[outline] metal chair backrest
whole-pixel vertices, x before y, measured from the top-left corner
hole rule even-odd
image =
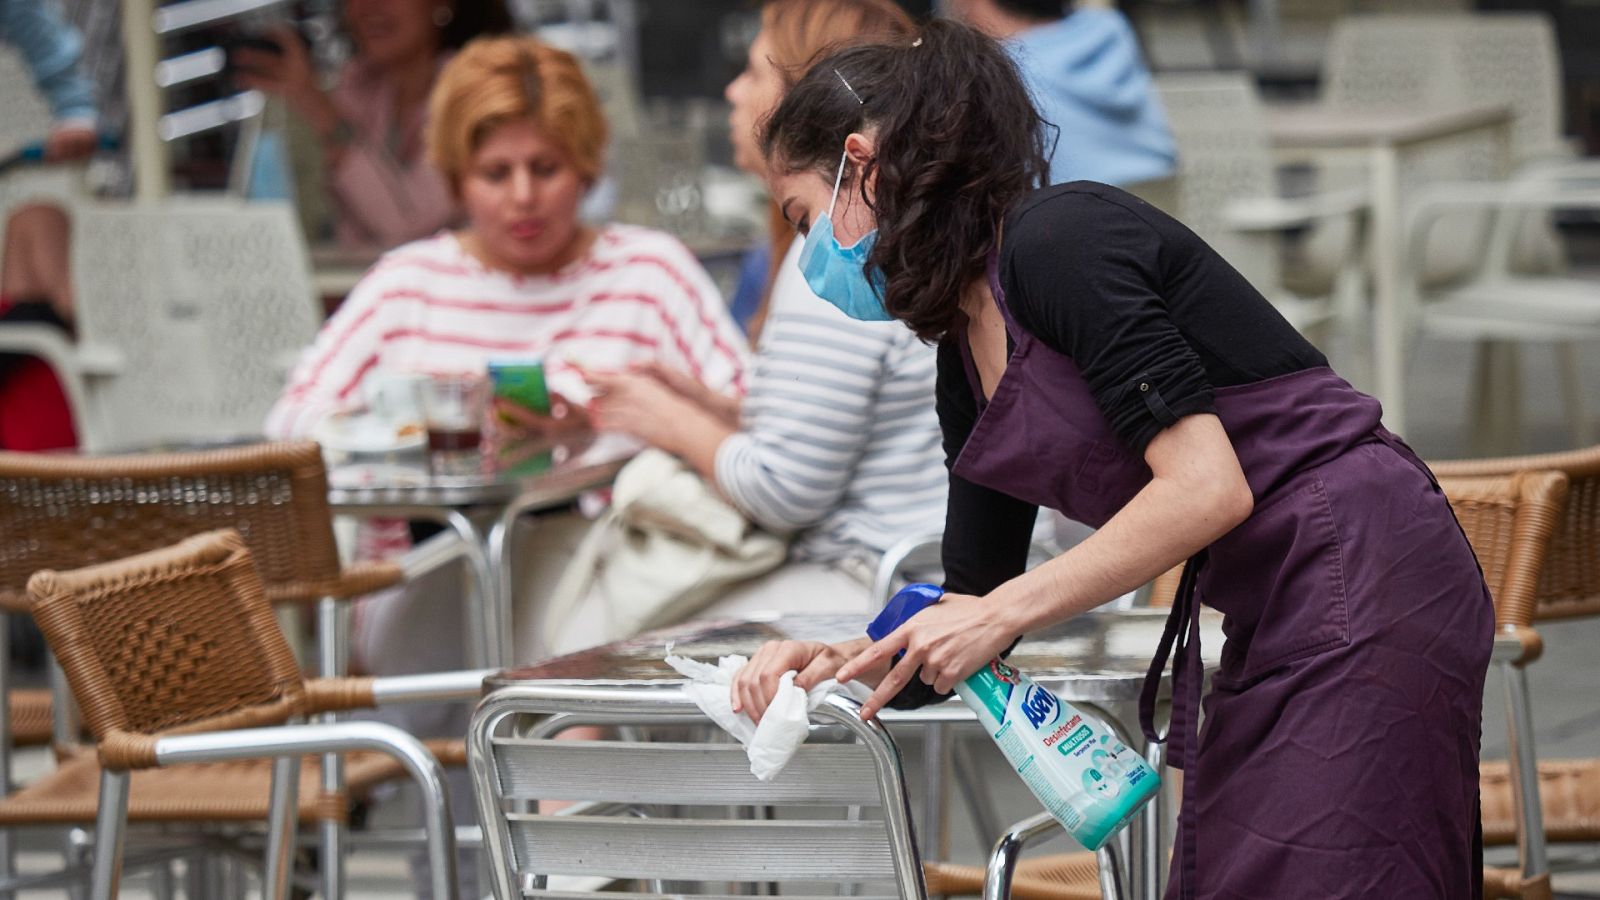
[[[1440,478],[1506,476],[1525,470],[1561,471],[1568,477],[1569,487],[1564,510],[1550,540],[1550,547],[1539,576],[1533,619],[1550,620],[1600,615],[1600,445],[1582,450],[1518,457],[1443,462],[1433,465]]]
[[[924,900],[925,894],[898,751],[881,724],[861,722],[854,702],[830,697],[813,715],[814,722],[843,728],[855,743],[807,743],[777,778],[763,783],[751,775],[744,749],[735,743],[555,740],[565,723],[712,725],[680,689],[661,687],[585,687],[529,685],[498,689],[483,701],[474,717],[468,750],[496,897],[562,897],[546,880],[551,876],[595,876],[646,883],[637,896],[657,900],[687,892],[729,893],[729,885],[786,884],[785,897],[851,896]],[[537,813],[539,800],[597,803],[553,815]]]
[[[195,452],[97,458],[0,452],[0,608],[20,608],[27,577],[41,568],[74,568],[164,547],[191,535],[219,528],[235,528],[251,548],[272,600],[308,602],[335,593],[342,576],[327,503],[327,478],[320,450],[314,442],[297,442]]]
[[[314,339],[320,324],[305,243],[288,204],[180,199],[153,204],[86,204],[74,211],[73,270],[76,288],[78,343],[87,374],[90,408],[79,417],[86,427],[79,444],[91,452],[259,435],[267,412],[281,392],[294,357]]]
[[[101,745],[102,755],[153,753],[153,734],[277,724],[300,711],[305,700],[302,675],[274,617],[245,543],[230,529],[193,536],[177,545],[64,573],[45,569],[28,580],[32,611],[67,676],[92,734]]]
[[[1281,289],[1281,262],[1274,233],[1242,232],[1228,226],[1224,216],[1231,202],[1276,197],[1274,165],[1260,101],[1250,77],[1243,73],[1158,75],[1156,83],[1178,151],[1175,208],[1167,211],[1197,233],[1269,298]]]

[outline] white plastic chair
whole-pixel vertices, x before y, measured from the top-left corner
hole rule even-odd
[[[1420,192],[1409,213],[1403,262],[1410,323],[1417,333],[1438,339],[1474,341],[1480,349],[1472,403],[1473,441],[1481,452],[1504,452],[1503,439],[1521,434],[1514,414],[1519,401],[1514,346],[1519,343],[1546,344],[1557,354],[1560,386],[1573,447],[1594,443],[1593,410],[1588,406],[1579,372],[1579,342],[1600,340],[1600,281],[1551,275],[1519,274],[1512,264],[1519,222],[1558,210],[1600,210],[1600,182],[1591,168],[1581,165],[1570,171],[1552,167],[1505,184],[1440,183]],[[1469,248],[1477,261],[1467,280],[1440,287],[1424,277],[1430,235],[1440,224],[1462,214],[1486,214],[1491,221],[1483,240]]]
[[[1267,297],[1292,325],[1320,343],[1336,320],[1358,314],[1360,305],[1359,218],[1366,205],[1364,193],[1355,190],[1291,200],[1278,197],[1274,166],[1260,103],[1249,77],[1242,74],[1161,75],[1155,80],[1179,151],[1175,196],[1168,212],[1193,229]],[[1336,271],[1317,294],[1302,294],[1287,286],[1281,239],[1285,231],[1326,226],[1339,227],[1344,248]]]
[[[175,442],[198,443],[258,434],[267,410],[280,393],[294,356],[313,339],[322,318],[315,302],[307,252],[290,207],[284,204],[181,199],[155,204],[89,204],[75,210],[73,252],[78,338],[76,344],[42,325],[0,328],[0,349],[39,355],[56,371],[72,404],[81,448],[90,453]]]

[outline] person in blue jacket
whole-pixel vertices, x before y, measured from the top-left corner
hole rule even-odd
[[[1063,0],[950,0],[952,14],[999,41],[1018,66],[1042,119],[1052,128],[1045,141],[1051,151],[1049,183],[1058,184],[1082,179],[1127,187],[1172,176],[1176,163],[1175,145],[1131,25],[1122,13],[1112,8],[1087,7],[1064,14]]]
[[[82,35],[64,19],[58,4],[45,0],[0,0],[0,39],[17,50],[32,73],[37,87],[51,109],[53,124],[45,145],[45,160],[52,162],[83,158],[94,150],[97,113],[93,85],[79,68],[83,47]]]

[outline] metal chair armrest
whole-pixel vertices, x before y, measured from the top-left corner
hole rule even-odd
[[[437,760],[418,739],[393,726],[374,722],[344,722],[327,724],[296,725],[163,737],[157,740],[155,750],[158,766],[293,756],[315,753],[340,753],[362,750],[385,753],[398,761],[421,790],[433,896],[444,898],[457,897],[455,837],[451,813],[444,793],[443,772]]]
[[[871,595],[880,606],[889,600],[889,590],[901,565],[916,552],[931,549],[937,550],[942,545],[942,533],[929,533],[909,536],[890,547],[882,556],[875,574],[873,588]]]
[[[1047,812],[1042,812],[1012,825],[996,843],[987,862],[982,900],[1009,900],[1015,869],[1023,847],[1028,843],[1051,832],[1061,830],[1061,824]]]
[[[403,583],[408,575],[400,563],[385,561],[363,561],[344,566],[337,582],[330,588],[327,595],[341,599],[350,599]]]
[[[405,580],[410,581],[436,570],[453,561],[471,559],[471,547],[456,531],[444,530],[416,545],[396,561],[401,570]]]
[[[1491,656],[1492,662],[1523,666],[1535,661],[1542,655],[1543,643],[1542,638],[1536,630],[1531,627],[1522,625],[1502,625],[1496,633]]]
[[[378,678],[370,677],[328,677],[306,679],[307,713],[342,712],[398,704],[460,700],[477,700],[482,696],[484,679],[498,671],[494,669],[475,669]]]

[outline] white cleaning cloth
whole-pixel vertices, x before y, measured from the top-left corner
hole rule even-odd
[[[672,654],[672,647],[668,644],[665,662],[691,681],[683,689],[704,713],[745,746],[752,775],[763,781],[770,781],[780,773],[806,738],[809,730],[808,713],[816,708],[831,691],[840,690],[858,700],[866,700],[872,690],[856,681],[841,686],[833,679],[826,680],[806,692],[793,684],[798,672],[791,670],[782,675],[777,692],[758,725],[743,713],[733,712],[730,686],[732,678],[749,660],[741,655],[722,656],[716,666]]]

